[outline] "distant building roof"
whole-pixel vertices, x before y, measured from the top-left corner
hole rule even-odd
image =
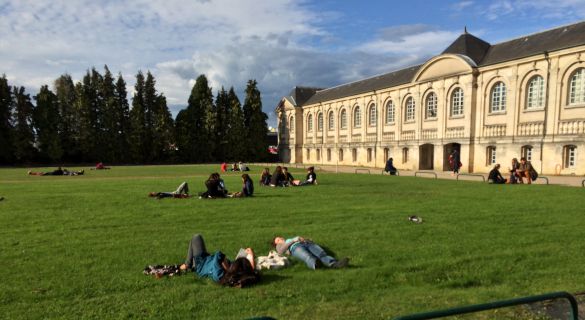
[[[492,45],[485,41],[470,34],[466,31],[444,50],[441,54],[457,54],[469,57],[479,67],[500,63],[544,53],[573,47],[585,44],[585,21],[553,29]],[[301,87],[295,87],[286,98],[295,106],[302,106],[341,98],[409,83],[422,65],[417,65],[377,76],[325,89]]]

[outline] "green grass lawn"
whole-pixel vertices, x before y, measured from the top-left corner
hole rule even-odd
[[[196,198],[155,200],[146,196],[149,191],[172,191],[183,181],[188,181],[192,193],[204,190],[203,182],[218,166],[143,166],[139,167],[115,167],[111,170],[89,171],[78,177],[26,176],[26,169],[0,169],[0,209],[0,318],[148,318],[237,319],[265,315],[281,319],[386,319],[410,313],[563,290],[573,292],[585,289],[584,189],[549,185],[491,185],[475,182],[369,175],[318,173],[319,186],[275,189],[258,187],[259,168],[252,167],[257,196],[249,199],[201,200]],[[240,247],[251,246],[260,254],[267,254],[273,235],[305,236],[333,250],[338,257],[351,257],[351,268],[339,270],[310,270],[298,261],[286,270],[264,272],[261,284],[247,289],[226,288],[190,274],[176,278],[157,279],[141,274],[147,264],[171,264],[183,262],[189,240],[194,233],[203,233],[209,251],[220,249],[232,258]],[[239,174],[223,174],[229,190],[240,189]],[[423,224],[408,222],[408,215],[419,215],[425,220]],[[303,171],[293,170],[295,176],[304,177]]]

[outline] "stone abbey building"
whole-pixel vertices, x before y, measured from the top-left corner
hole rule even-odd
[[[464,172],[487,172],[497,163],[502,164],[503,174],[513,158],[526,157],[541,174],[585,174],[585,21],[492,45],[466,32],[460,36],[440,54],[422,64],[370,78],[325,89],[302,87],[296,87],[282,99],[276,109],[279,125],[279,153],[283,162],[314,164],[382,167],[391,156],[397,169],[422,170],[449,170],[448,155],[455,149],[459,150]]]

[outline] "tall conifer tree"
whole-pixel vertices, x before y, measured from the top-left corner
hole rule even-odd
[[[266,143],[268,130],[266,122],[268,118],[266,114],[262,110],[261,94],[257,87],[257,83],[256,80],[248,80],[246,91],[246,96],[243,108],[245,126],[248,134],[248,146],[247,150],[248,154],[248,161],[257,161],[266,159],[268,156],[267,147]]]
[[[13,132],[12,122],[13,102],[11,89],[4,74],[0,79],[0,164],[7,164],[12,162],[14,158],[12,140],[12,130]]]
[[[58,111],[61,120],[59,125],[60,141],[63,151],[63,160],[68,161],[80,161],[79,132],[79,117],[78,110],[75,106],[76,101],[75,86],[70,75],[64,74],[54,81],[55,92],[57,97]]]
[[[61,117],[59,113],[59,106],[57,97],[46,85],[41,87],[39,93],[35,96],[36,104],[33,115],[34,125],[37,136],[37,147],[39,150],[41,160],[48,160],[52,162],[59,162],[63,155],[63,149],[61,145],[60,132]]]
[[[124,80],[120,72],[116,81],[114,94],[116,103],[116,107],[114,112],[114,116],[116,123],[116,132],[117,140],[116,146],[117,153],[115,162],[126,162],[131,160],[129,149],[130,123],[129,106],[127,98],[126,82]]]
[[[227,143],[229,147],[226,151],[226,157],[233,161],[240,161],[245,159],[246,155],[247,139],[248,139],[244,125],[244,119],[240,101],[235,92],[233,87],[229,90],[227,99],[229,105],[228,122],[228,127],[226,135]]]
[[[226,161],[226,153],[230,146],[229,147],[227,139],[229,124],[229,112],[230,110],[229,99],[227,91],[222,87],[220,91],[217,93],[214,110],[214,122],[215,124],[212,130],[215,149],[214,159],[217,161]]]
[[[136,76],[135,91],[132,102],[132,108],[130,112],[131,135],[130,142],[131,157],[133,161],[138,163],[146,161],[147,150],[145,141],[147,128],[146,127],[146,113],[144,101],[144,93],[145,87],[144,80],[144,76],[140,70]]]
[[[36,155],[36,150],[34,146],[35,138],[33,128],[33,113],[34,107],[28,94],[26,94],[24,87],[13,87],[14,123],[14,129],[12,137],[15,159],[20,162],[26,162],[34,160]]]

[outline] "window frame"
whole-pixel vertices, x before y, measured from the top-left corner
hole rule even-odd
[[[395,111],[396,109],[394,104],[392,100],[388,100],[386,103],[386,109],[385,107],[386,113],[386,117],[385,122],[387,124],[391,124],[395,123]]]
[[[524,109],[527,110],[536,110],[544,108],[545,102],[545,93],[544,78],[539,75],[533,75],[528,82],[526,88],[526,101]],[[533,85],[538,80],[538,87],[535,89]],[[536,102],[532,101],[536,98]]]
[[[580,67],[573,72],[569,78],[568,103],[568,105],[572,106],[577,105],[581,105],[585,104],[585,68]],[[578,101],[577,98],[581,98]]]
[[[415,121],[416,109],[416,104],[413,97],[409,96],[405,101],[405,122],[413,122]]]
[[[425,101],[425,120],[432,120],[437,119],[438,107],[438,99],[437,95],[433,92],[431,92],[426,96]],[[434,112],[434,115],[431,113]]]
[[[491,145],[486,147],[486,166],[491,166],[496,164],[497,162],[497,150],[496,146]]]
[[[340,130],[344,130],[347,129],[347,113],[345,108],[342,108],[340,112],[340,123],[339,121]]]
[[[450,117],[460,117],[464,116],[464,90],[460,87],[456,87],[451,94]]]
[[[289,131],[290,133],[294,133],[295,127],[294,118],[295,117],[291,115],[289,118]]]
[[[532,145],[525,145],[521,147],[521,157],[524,157],[528,162],[532,161],[533,151],[534,149]]]
[[[353,111],[353,127],[356,128],[361,128],[361,111],[360,106],[356,106]]]
[[[377,112],[376,105],[375,103],[371,103],[368,108],[368,125],[371,127],[375,127],[377,124]]]
[[[307,121],[307,132],[313,132],[313,116],[310,112],[310,114],[308,114]]]
[[[323,113],[321,112],[320,111],[317,115],[317,132],[323,132]]]
[[[507,88],[506,84],[502,81],[498,81],[491,87],[490,94],[490,105],[489,103],[490,109],[490,114],[505,113],[507,104]]]
[[[328,114],[328,131],[334,131],[335,129],[334,117],[334,113],[331,109]]]

